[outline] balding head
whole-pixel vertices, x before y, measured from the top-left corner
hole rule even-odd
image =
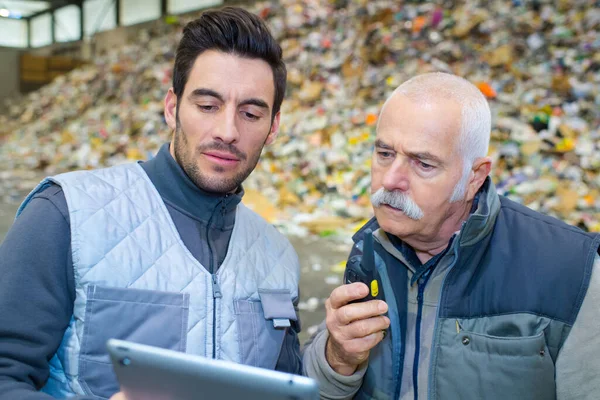
[[[461,155],[463,159],[463,175],[456,187],[451,200],[455,201],[463,195],[466,188],[468,174],[475,160],[486,156],[488,152],[491,130],[491,112],[487,101],[479,89],[465,79],[448,73],[435,72],[419,75],[410,79],[399,86],[386,101],[381,111],[382,117],[385,112],[396,112],[387,106],[394,102],[396,96],[404,96],[412,102],[425,106],[429,104],[443,102],[452,102],[457,104],[461,111],[459,138],[456,149]]]
[[[374,211],[380,226],[385,232],[395,235],[415,248],[434,250],[439,245],[445,247],[450,236],[460,228],[460,224],[468,217],[474,199],[490,172],[491,161],[487,155],[491,126],[490,110],[485,99],[478,89],[462,78],[442,73],[436,73],[418,76],[402,84],[387,101],[382,110],[377,127],[377,134],[371,166],[371,188]]]

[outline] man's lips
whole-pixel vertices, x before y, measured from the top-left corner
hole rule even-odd
[[[239,158],[232,154],[231,153],[215,151],[209,151],[204,153],[208,160],[213,163],[222,166],[233,166],[240,162]]]
[[[399,208],[396,208],[388,204],[383,204],[384,207],[392,211],[397,212],[403,213],[403,210]]]
[[[210,156],[215,158],[219,158],[224,160],[235,161],[239,161],[239,158],[234,155],[230,153],[217,151],[209,151],[204,153],[205,155]]]

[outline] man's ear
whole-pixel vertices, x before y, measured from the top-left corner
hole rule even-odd
[[[492,161],[490,157],[483,157],[475,160],[471,172],[471,177],[469,181],[466,200],[469,201],[473,200],[475,196],[485,181],[485,180],[490,173],[492,164]]]
[[[270,132],[265,142],[266,145],[269,145],[274,142],[279,132],[280,120],[280,112],[278,112],[273,120],[273,121]]]
[[[174,92],[172,87],[170,88],[165,97],[164,102],[164,114],[166,122],[169,127],[173,133],[176,129],[177,121],[177,97]]]

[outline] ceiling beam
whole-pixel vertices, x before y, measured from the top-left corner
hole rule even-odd
[[[58,9],[68,5],[82,5],[83,0],[54,0],[50,2],[50,6],[48,9],[37,12],[29,16],[22,18],[24,19],[31,20],[31,19],[44,14],[48,12],[53,12]]]

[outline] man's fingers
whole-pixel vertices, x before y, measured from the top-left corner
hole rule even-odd
[[[350,355],[354,355],[358,358],[365,358],[370,350],[383,340],[384,336],[383,331],[379,331],[371,334],[365,337],[344,341],[341,345],[341,349],[345,354]]]
[[[358,340],[360,340],[364,341],[366,346],[369,346],[369,349],[371,349],[377,345],[379,343],[385,338],[385,332],[381,330],[381,331],[376,332],[364,338]]]
[[[361,299],[367,296],[369,292],[368,287],[364,283],[360,282],[356,282],[354,283],[340,286],[333,290],[329,298],[331,308],[337,309],[347,304],[351,301]]]
[[[389,318],[383,316],[379,316],[366,319],[355,321],[348,325],[345,330],[346,336],[350,339],[355,339],[366,338],[376,333],[380,333],[388,328],[390,323]]]
[[[388,310],[388,306],[384,301],[378,300],[370,300],[372,301],[350,304],[346,305],[335,311],[336,318],[340,325],[346,325],[352,323],[353,321],[366,319],[384,314]]]

